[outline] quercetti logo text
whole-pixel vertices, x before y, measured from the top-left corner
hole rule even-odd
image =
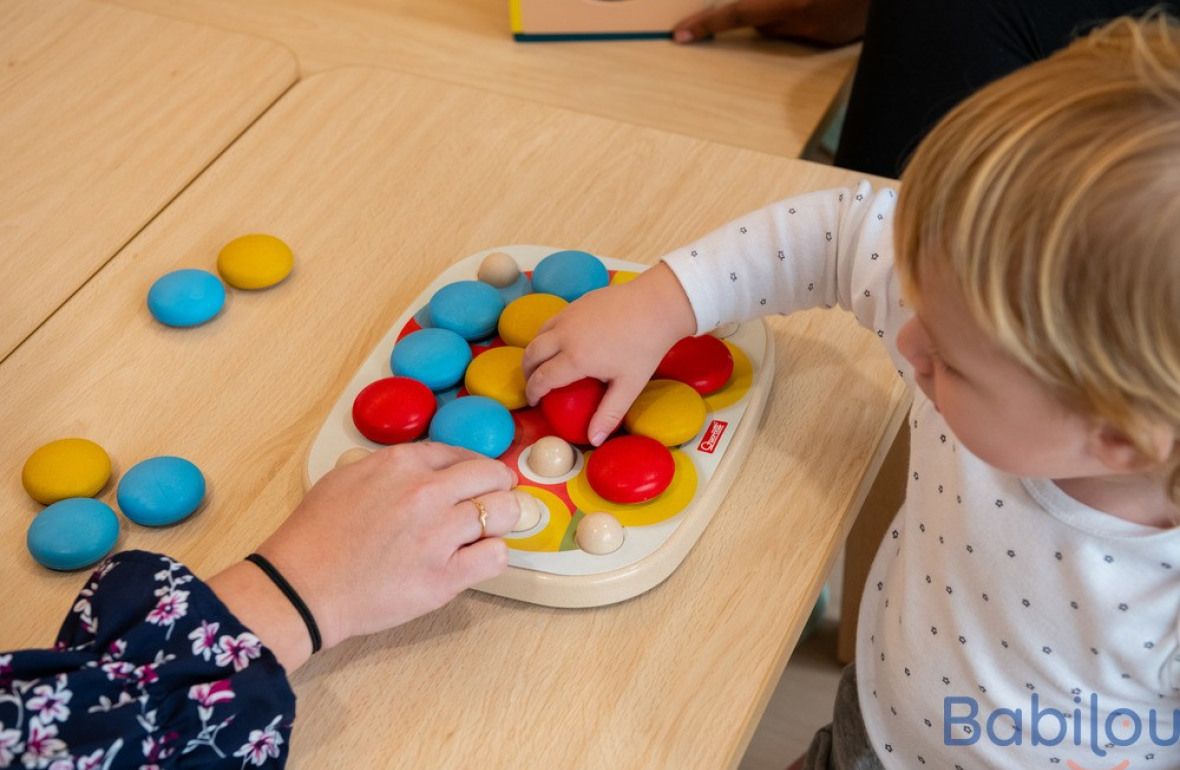
[[[1154,749],[1171,747],[1180,742],[1180,709],[1166,710],[1149,709],[1145,715],[1129,708],[1108,709],[1100,703],[1098,694],[1091,693],[1087,701],[1077,694],[1073,700],[1076,707],[1067,711],[1044,706],[1035,692],[1030,698],[1027,712],[1022,708],[1000,708],[983,715],[975,698],[967,696],[951,696],[944,698],[944,743],[948,746],[971,746],[984,739],[997,746],[1072,746],[1090,752],[1085,761],[1066,760],[1069,770],[1128,770],[1131,760],[1124,760],[1113,766],[1094,764],[1094,760],[1106,757],[1110,748],[1137,746],[1147,748],[1146,758],[1154,759]]]
[[[714,419],[710,423],[703,435],[701,440],[698,445],[697,449],[702,452],[707,453],[713,453],[716,449],[724,433],[728,426],[728,422]]]

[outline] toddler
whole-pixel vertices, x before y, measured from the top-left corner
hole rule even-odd
[[[950,113],[923,142],[903,176],[901,191],[860,186],[798,196],[756,211],[675,252],[631,283],[590,293],[548,324],[525,353],[529,399],[587,375],[610,385],[589,430],[596,445],[612,431],[667,349],[677,338],[763,315],[839,304],[881,339],[914,393],[908,495],[874,559],[861,608],[855,666],[845,671],[833,724],[818,733],[805,760],[807,768],[1079,768],[1180,767],[1180,450],[1180,32],[1166,17],[1115,21],[1056,55],[988,86]]]

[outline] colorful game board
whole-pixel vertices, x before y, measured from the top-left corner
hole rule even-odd
[[[679,565],[708,524],[752,443],[773,375],[773,339],[762,321],[754,321],[718,333],[733,356],[733,374],[721,389],[703,397],[708,412],[702,428],[692,438],[671,450],[676,469],[669,487],[646,503],[616,504],[597,495],[587,481],[586,460],[595,450],[585,445],[577,447],[574,468],[556,479],[539,477],[527,463],[530,448],[537,439],[555,433],[538,407],[512,410],[516,430],[511,445],[499,458],[518,473],[519,488],[545,504],[540,522],[528,530],[509,535],[510,566],[506,573],[477,587],[482,591],[544,605],[567,607],[597,606],[627,599],[660,584]],[[425,289],[372,351],[334,405],[311,447],[306,468],[306,481],[309,486],[333,468],[342,454],[356,448],[376,449],[380,446],[363,437],[352,422],[352,405],[358,393],[368,384],[391,375],[389,355],[399,339],[429,323],[424,309],[435,292],[452,282],[475,279],[480,265],[490,253],[502,252],[512,256],[528,278],[534,265],[558,249],[540,246],[507,246],[481,252],[457,262]],[[623,526],[626,538],[616,551],[596,556],[578,548],[574,535],[581,517],[594,512],[610,512]],[[610,273],[612,283],[628,280],[648,266],[599,257]],[[471,344],[475,354],[503,344],[498,337]],[[467,395],[461,388],[437,395],[440,403]]]

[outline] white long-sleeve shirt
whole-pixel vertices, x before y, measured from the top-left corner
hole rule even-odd
[[[910,472],[906,500],[875,556],[861,605],[857,647],[858,693],[867,731],[876,753],[889,770],[1063,767],[1091,770],[1118,768],[1180,768],[1180,528],[1159,530],[1126,521],[1074,501],[1048,479],[1015,478],[988,467],[959,444],[929,400],[914,385],[911,368],[896,350],[897,331],[909,319],[893,269],[892,221],[897,192],[859,187],[801,195],[751,213],[664,258],[686,290],[701,334],[727,322],[838,304],[880,337],[914,394]]]

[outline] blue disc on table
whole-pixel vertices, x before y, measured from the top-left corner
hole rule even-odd
[[[512,284],[497,289],[504,301],[506,305],[526,294],[532,291],[530,278],[522,272]]]
[[[472,357],[471,347],[457,332],[440,328],[428,328],[416,331],[402,338],[395,346],[391,355],[390,365],[393,374],[418,380],[435,392],[451,389],[462,380]]]
[[[108,554],[115,546],[119,533],[119,524],[115,513],[107,504],[92,498],[68,498],[48,506],[35,517],[27,530],[27,547],[34,559],[45,567],[56,570],[74,570],[92,565]]]
[[[226,294],[224,286],[216,276],[207,271],[195,269],[181,269],[162,276],[153,284],[148,293],[147,304],[152,315],[163,324],[174,327],[189,327],[203,324],[216,316],[225,304]]]
[[[499,318],[505,306],[505,302],[496,288],[482,281],[471,280],[452,283],[438,290],[432,297],[428,305],[431,324],[436,327],[454,331],[468,341],[483,340],[493,335],[496,331]]]
[[[598,258],[586,252],[577,250],[566,250],[553,253],[541,260],[534,270],[532,277],[532,287],[535,292],[557,295],[568,302],[572,302],[588,292],[609,285],[609,274],[607,268]]]
[[[466,448],[492,458],[498,457],[508,449],[515,437],[515,423],[509,411],[500,403],[490,398],[479,396],[465,396],[454,400],[440,407],[432,420],[429,430],[429,438],[434,441]]]
[[[159,456],[142,461],[126,472],[118,484],[117,499],[120,510],[132,521],[143,526],[165,526],[181,521],[196,511],[204,499],[206,488],[204,476],[195,464],[183,458],[171,456]]]

